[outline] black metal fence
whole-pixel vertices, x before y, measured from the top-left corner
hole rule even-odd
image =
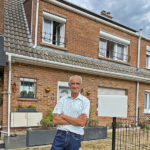
[[[138,118],[138,122],[137,123],[137,119],[134,118],[136,117],[128,117],[127,119],[119,118],[116,119],[116,126],[115,143],[115,150],[150,150],[150,118],[148,117],[144,117]]]

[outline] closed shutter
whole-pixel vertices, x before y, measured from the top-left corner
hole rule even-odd
[[[125,95],[125,91],[124,89],[120,89],[104,88],[100,87],[98,90],[98,116],[113,117],[127,117],[127,101],[128,97]]]

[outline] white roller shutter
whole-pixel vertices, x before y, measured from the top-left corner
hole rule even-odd
[[[125,94],[125,90],[123,89],[119,89],[105,88],[102,87],[98,88],[98,116],[111,117],[127,117],[127,105],[128,107],[127,102],[128,98]]]

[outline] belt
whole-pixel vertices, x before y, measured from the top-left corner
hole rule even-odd
[[[68,131],[62,130],[57,130],[57,132],[61,132],[61,133],[65,134],[69,135],[67,134],[76,135],[80,135],[80,136],[82,135],[78,134]]]

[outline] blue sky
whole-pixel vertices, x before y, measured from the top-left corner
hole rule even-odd
[[[143,29],[143,33],[142,34],[147,37],[150,38],[150,0],[65,0],[68,1],[82,7],[94,12],[98,14],[100,14],[101,11],[104,10],[111,13],[111,15],[113,18],[113,20],[118,22],[124,25],[134,29],[136,30]]]

